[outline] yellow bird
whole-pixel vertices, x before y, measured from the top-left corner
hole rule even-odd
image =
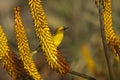
[[[53,35],[53,39],[54,43],[57,47],[61,44],[62,41],[64,36],[64,31],[70,27],[59,26],[61,27],[58,27],[55,31]],[[41,45],[40,45],[34,50],[36,51],[31,52],[31,56],[32,56],[40,51],[40,49]]]
[[[61,26],[56,29],[54,34],[53,37],[54,44],[58,47],[62,41],[64,36],[64,32],[67,28],[68,30],[68,27],[65,27]]]

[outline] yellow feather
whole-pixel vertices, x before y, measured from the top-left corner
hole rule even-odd
[[[65,27],[61,26],[57,28],[53,37],[54,44],[58,47],[62,41],[63,40],[64,32],[64,28]]]

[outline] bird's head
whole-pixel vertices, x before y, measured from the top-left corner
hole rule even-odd
[[[61,26],[57,28],[55,32],[60,33],[58,32],[63,32],[69,28],[70,27],[67,27]]]

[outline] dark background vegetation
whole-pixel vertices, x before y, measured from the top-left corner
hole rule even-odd
[[[108,80],[109,75],[107,70],[106,63],[103,50],[100,32],[99,19],[98,15],[98,11],[95,5],[94,0],[42,0],[42,4],[43,4],[48,22],[52,32],[53,34],[57,27],[61,26],[69,27],[69,29],[65,31],[65,35],[63,41],[59,47],[59,48],[63,55],[69,63],[72,69],[76,71],[90,75],[96,77],[97,80]],[[22,20],[26,30],[29,43],[31,50],[32,51],[36,49],[39,44],[38,39],[35,34],[33,21],[31,16],[30,11],[28,4],[28,0],[0,0],[0,25],[2,25],[5,33],[9,42],[9,44],[12,50],[18,54],[18,51],[15,37],[14,28],[14,16],[13,9],[16,5],[21,7],[21,12]],[[64,75],[66,76],[61,76],[57,73],[51,70],[48,66],[45,61],[45,57],[42,52],[41,52],[33,56],[35,62],[39,69],[40,73],[45,80],[85,80],[85,79],[69,74]],[[117,34],[120,34],[120,8],[119,6],[120,0],[112,0],[113,20],[114,29],[116,30]],[[114,58],[114,54],[109,53],[110,57],[109,59],[111,64],[112,73],[114,77],[115,80],[120,80],[120,67]],[[0,62],[0,80],[12,80],[10,76],[5,71]],[[95,65],[94,66],[94,70],[93,70],[89,67],[89,63],[93,64],[90,62],[94,60]],[[85,53],[89,52],[91,59],[87,61],[87,59]]]

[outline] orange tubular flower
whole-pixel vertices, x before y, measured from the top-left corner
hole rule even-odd
[[[23,27],[20,15],[20,9],[21,8],[18,7],[14,8],[15,18],[15,27],[16,37],[18,45],[19,53],[21,59],[24,65],[24,67],[30,76],[35,80],[43,80],[40,75],[36,67],[30,54],[30,50],[29,47],[28,42],[24,28],[24,25]]]
[[[112,23],[112,15],[111,4],[111,0],[104,0],[104,9],[103,13],[104,19],[104,27],[106,38],[107,43],[113,52],[116,53],[117,57],[119,56],[120,58],[120,41],[118,37],[114,31]]]
[[[3,59],[4,56],[8,55],[8,53],[10,50],[8,46],[7,38],[6,37],[1,26],[0,27],[0,59]]]
[[[57,49],[57,46],[54,44],[53,37],[48,26],[48,25],[44,11],[44,10],[41,4],[41,0],[29,0],[29,4],[31,11],[32,17],[34,20],[35,27],[36,31],[36,33],[39,39],[42,46],[42,49],[46,57],[47,62],[50,67],[56,71],[62,74],[69,72],[70,70],[69,64],[67,63],[61,54]]]
[[[3,31],[1,25],[0,28],[0,58],[2,61],[3,66],[11,77],[14,79],[12,80],[29,80],[30,78],[30,76],[28,76],[25,70],[21,61],[18,57],[18,56],[11,52],[11,51],[8,45],[6,37]]]

